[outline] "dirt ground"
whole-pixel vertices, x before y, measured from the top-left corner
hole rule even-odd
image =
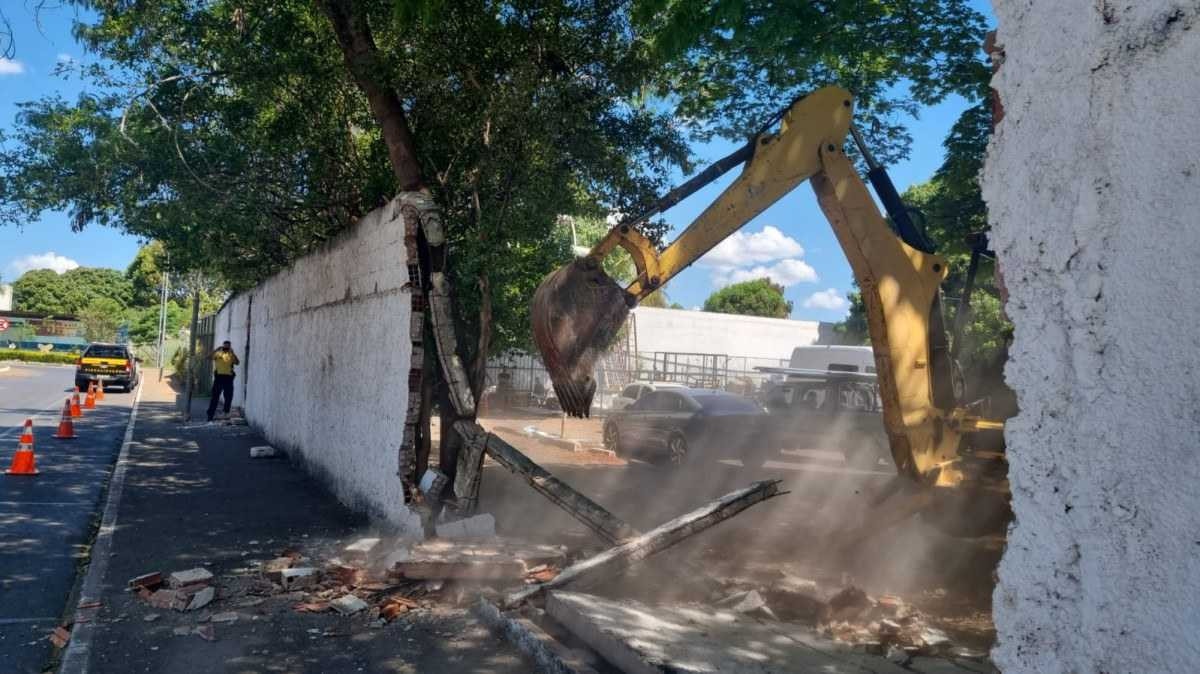
[[[881,463],[878,470],[860,470],[847,466],[839,447],[807,447],[783,452],[760,467],[746,466],[737,455],[698,456],[682,467],[615,458],[601,453],[568,451],[519,432],[529,425],[557,436],[563,423],[559,417],[513,413],[481,419],[481,423],[568,483],[643,531],[757,480],[781,479],[787,494],[757,506],[643,565],[635,576],[624,577],[611,591],[650,601],[671,599],[681,559],[725,583],[736,580],[768,582],[784,573],[831,586],[854,583],[873,595],[894,594],[929,616],[930,622],[946,631],[959,644],[986,650],[995,641],[990,611],[995,567],[1003,548],[1003,538],[963,539],[946,536],[915,517],[836,556],[830,553],[843,540],[846,528],[864,520],[867,501],[898,477]],[[564,542],[580,547],[604,547],[587,529],[505,470],[490,463],[485,467],[480,509],[495,514],[501,534],[537,541]],[[598,444],[602,419],[566,420],[565,438]]]

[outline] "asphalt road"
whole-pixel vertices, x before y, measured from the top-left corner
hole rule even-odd
[[[60,620],[90,540],[101,496],[121,444],[134,395],[110,391],[94,410],[86,410],[83,419],[76,419],[76,440],[53,440],[63,403],[73,386],[73,367],[12,364],[8,371],[0,372],[0,461],[7,470],[25,419],[33,417],[38,476],[27,477],[0,475],[0,662],[6,672],[40,672],[52,652],[46,636]]]

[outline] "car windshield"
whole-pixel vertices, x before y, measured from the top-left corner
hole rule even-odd
[[[762,412],[760,408],[753,400],[731,395],[707,395],[695,397],[704,411],[710,413],[755,413]]]
[[[91,345],[85,353],[83,357],[94,358],[112,358],[127,359],[127,353],[124,347],[104,345]]]

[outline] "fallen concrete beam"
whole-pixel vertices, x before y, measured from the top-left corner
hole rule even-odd
[[[538,666],[539,670],[545,674],[597,674],[596,670],[580,658],[570,649],[548,634],[537,625],[526,618],[504,614],[493,604],[483,597],[475,606],[475,613],[479,620],[496,633],[504,638]]]
[[[463,420],[455,423],[455,427],[463,438],[467,446],[480,446],[491,458],[511,472],[520,476],[532,487],[555,504],[570,514],[610,544],[616,544],[636,534],[635,530],[622,520],[557,478],[502,439],[488,432],[476,423]],[[463,487],[469,485],[473,478],[464,478]],[[460,483],[456,478],[456,494]]]
[[[407,556],[395,562],[389,573],[410,579],[518,580],[524,577],[528,570],[542,564],[561,564],[565,557],[563,549],[555,546],[522,544],[501,540],[481,542],[435,540],[415,545]]]
[[[568,567],[552,580],[532,586],[507,596],[504,603],[504,608],[511,608],[546,590],[562,587],[583,579],[596,579],[622,570],[634,563],[668,548],[735,515],[752,506],[780,494],[780,481],[761,481],[712,501],[699,508],[667,522],[622,544]]]

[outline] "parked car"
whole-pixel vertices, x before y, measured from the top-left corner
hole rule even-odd
[[[720,391],[672,386],[642,394],[634,403],[609,415],[603,425],[603,440],[606,447],[623,456],[639,454],[663,459],[673,464],[681,464],[691,456],[712,448],[724,448],[737,450],[754,442],[766,410],[749,398]]]
[[[892,461],[882,418],[880,397],[874,373],[833,370],[806,370],[794,368],[758,368],[764,371],[780,371],[788,375],[787,379],[772,388],[766,402],[769,413],[764,421],[765,430],[763,448],[767,453],[757,457],[765,461],[782,449],[817,448],[841,451],[848,465],[863,469],[877,469],[881,462]]]
[[[75,385],[85,391],[90,382],[102,382],[104,386],[120,386],[124,392],[128,392],[140,382],[140,369],[139,362],[126,345],[102,343],[91,343],[76,362]]]
[[[649,393],[660,390],[673,390],[686,389],[687,387],[682,384],[670,382],[634,382],[624,387],[619,395],[612,397],[611,410],[618,410],[624,409]]]

